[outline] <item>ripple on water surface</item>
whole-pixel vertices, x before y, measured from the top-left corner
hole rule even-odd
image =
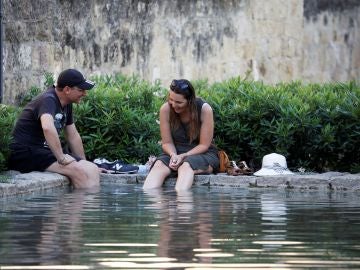
[[[102,186],[100,191],[74,191],[67,189],[60,189],[14,198],[0,200],[0,269],[112,269],[116,268],[141,269],[208,269],[228,269],[235,268],[266,269],[270,268],[283,269],[322,269],[360,268],[360,198],[356,194],[348,193],[305,191],[282,191],[270,189],[242,189],[195,187],[188,192],[176,193],[171,187],[145,192],[137,185],[122,186],[113,183]]]

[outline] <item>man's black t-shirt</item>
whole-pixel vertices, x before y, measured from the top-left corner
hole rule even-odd
[[[48,89],[47,91],[40,95],[34,100],[27,104],[16,123],[13,133],[13,139],[10,148],[22,145],[25,146],[43,146],[47,147],[47,145],[41,125],[40,117],[44,114],[51,114],[54,119],[54,123],[58,133],[67,125],[73,124],[72,103],[62,107],[59,99],[55,92],[55,87],[53,86]]]

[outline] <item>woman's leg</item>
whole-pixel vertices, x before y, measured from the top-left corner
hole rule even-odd
[[[178,191],[182,191],[190,189],[193,183],[195,174],[208,173],[212,173],[213,170],[211,166],[206,170],[193,170],[188,162],[184,162],[178,169],[178,177],[176,183],[175,190]]]
[[[178,169],[178,177],[176,182],[175,189],[177,191],[182,191],[190,189],[193,183],[194,177],[194,170],[193,170],[188,162],[184,162]]]
[[[145,189],[160,188],[167,177],[170,175],[171,171],[161,160],[157,160],[150,171],[145,180],[143,187]]]

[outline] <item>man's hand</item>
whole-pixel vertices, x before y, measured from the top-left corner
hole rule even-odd
[[[67,154],[65,154],[59,161],[58,159],[58,163],[63,166],[65,166],[75,161],[76,161],[73,157]]]

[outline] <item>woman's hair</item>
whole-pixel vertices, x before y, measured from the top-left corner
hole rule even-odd
[[[170,90],[178,94],[183,95],[188,102],[190,113],[190,120],[188,132],[188,135],[190,139],[190,142],[192,142],[199,136],[200,130],[200,124],[198,112],[197,107],[195,101],[196,98],[195,91],[192,85],[188,80],[184,79],[178,80],[173,80],[170,86]],[[179,115],[173,110],[172,106],[170,106],[170,126],[173,131],[177,129],[181,124]]]

